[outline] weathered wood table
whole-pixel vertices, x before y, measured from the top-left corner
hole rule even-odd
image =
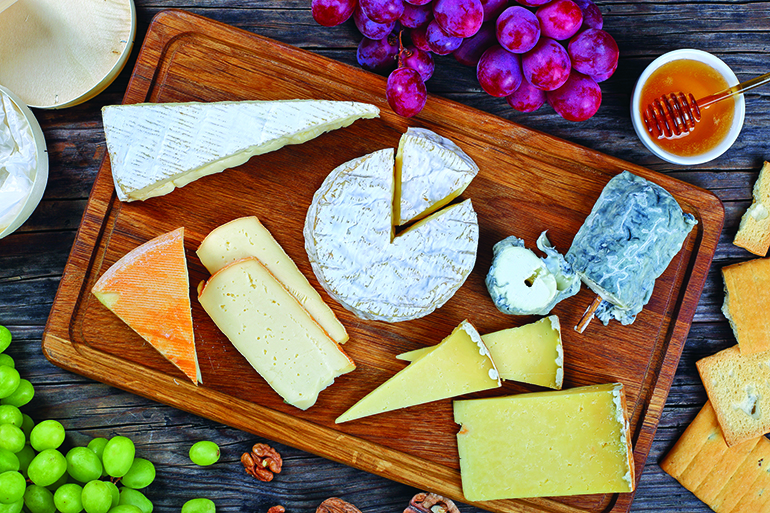
[[[18,232],[0,242],[0,323],[10,328],[16,340],[9,351],[22,374],[36,385],[36,397],[25,410],[36,419],[54,418],[64,423],[73,444],[84,445],[93,436],[127,435],[137,443],[138,453],[156,463],[159,477],[147,492],[159,512],[178,511],[184,501],[201,495],[215,500],[219,511],[264,511],[279,503],[289,511],[313,511],[320,502],[331,496],[343,497],[367,513],[401,512],[417,490],[286,447],[278,446],[285,458],[284,472],[273,483],[259,483],[244,473],[238,457],[259,439],[247,434],[62,371],[45,360],[40,349],[41,335],[94,178],[105,151],[100,112],[102,105],[120,103],[141,41],[152,16],[165,8],[178,7],[354,65],[355,49],[360,37],[351,21],[332,29],[317,26],[310,15],[309,0],[136,0],[140,28],[131,61],[115,83],[95,99],[77,107],[59,111],[35,111],[47,139],[51,171],[46,195],[34,215]],[[750,202],[752,186],[763,160],[770,159],[770,88],[759,89],[746,95],[746,122],[738,141],[722,158],[690,169],[667,164],[652,156],[634,136],[628,108],[632,87],[645,66],[660,53],[679,48],[696,48],[715,53],[730,65],[742,81],[770,69],[770,2],[624,2],[598,0],[606,28],[617,39],[622,55],[617,73],[602,85],[604,101],[597,115],[580,125],[562,120],[548,105],[533,114],[517,114],[502,100],[485,95],[478,85],[474,70],[459,65],[452,57],[438,58],[436,73],[428,83],[429,91],[513,121],[659,171],[714,192],[725,203],[726,219],[722,236],[631,511],[697,512],[710,510],[659,469],[658,463],[707,399],[695,367],[696,360],[736,343],[720,309],[723,297],[720,267],[752,256],[731,243],[741,215]],[[217,442],[224,452],[219,464],[206,470],[192,465],[186,455],[190,443],[205,438]],[[460,505],[463,512],[476,511],[472,507]]]

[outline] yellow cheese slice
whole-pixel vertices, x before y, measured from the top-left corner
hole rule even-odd
[[[341,423],[372,415],[469,393],[500,387],[501,383],[493,362],[477,331],[469,322],[464,321],[428,355],[412,363],[359,401],[337,419],[335,423]]]
[[[249,257],[256,257],[268,270],[302,305],[319,325],[338,343],[344,343],[349,339],[346,330],[329,307],[266,228],[261,223],[256,216],[236,219],[218,227],[208,234],[199,247],[197,254],[205,267],[213,274],[232,262]]]
[[[202,382],[195,347],[189,292],[189,282],[184,247],[184,228],[180,228],[155,238],[129,252],[114,264],[101,276],[92,289],[96,298],[148,342],[195,383]]]
[[[528,383],[561,390],[563,379],[563,354],[559,318],[553,315],[530,324],[515,328],[507,329],[480,336],[487,347],[498,371],[501,379]],[[433,351],[438,346],[430,346],[398,355],[395,358],[407,361],[415,361]]]
[[[214,322],[252,366],[286,402],[303,410],[315,404],[319,393],[333,382],[337,376],[352,371],[355,367],[354,363],[313,319],[296,299],[270,273],[257,259],[252,257],[237,261],[223,268],[211,277],[199,293],[199,301]]]
[[[560,391],[551,391],[484,399],[454,401],[454,420],[463,426],[457,435],[463,492],[468,501],[584,494],[628,492],[634,489],[634,466],[629,427],[626,414],[623,384],[616,383],[583,387]]]

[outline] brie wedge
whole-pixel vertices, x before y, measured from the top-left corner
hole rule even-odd
[[[320,283],[334,299],[361,318],[395,322],[415,319],[427,315],[447,302],[469,275],[475,263],[479,232],[476,214],[469,200],[445,208],[416,223],[393,237],[392,209],[394,194],[394,150],[386,149],[349,161],[332,171],[315,194],[308,211],[304,228],[305,246],[313,269]]]
[[[288,144],[301,144],[328,131],[347,126],[360,118],[373,118],[379,116],[379,109],[372,105],[353,102],[309,100],[289,100],[285,101],[252,101],[205,103],[145,104],[106,106],[102,110],[106,140],[116,192],[121,201],[143,200],[164,195],[199,178],[243,164],[253,156],[277,150]]]

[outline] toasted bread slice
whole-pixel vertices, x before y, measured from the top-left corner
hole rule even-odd
[[[765,161],[753,188],[753,202],[742,217],[738,231],[734,240],[733,244],[743,248],[756,255],[765,257],[770,247],[770,162]]]
[[[767,305],[770,301],[770,259],[755,259],[722,268],[725,290],[725,297],[722,309],[724,315],[729,320],[742,354],[749,354],[759,353],[770,350],[770,318],[766,314]]]

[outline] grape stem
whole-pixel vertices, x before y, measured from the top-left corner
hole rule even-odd
[[[404,56],[404,54],[409,52],[404,46],[402,40],[403,29],[400,29],[398,37],[399,44],[398,61],[398,68],[404,67],[402,58],[409,57],[409,55]]]

